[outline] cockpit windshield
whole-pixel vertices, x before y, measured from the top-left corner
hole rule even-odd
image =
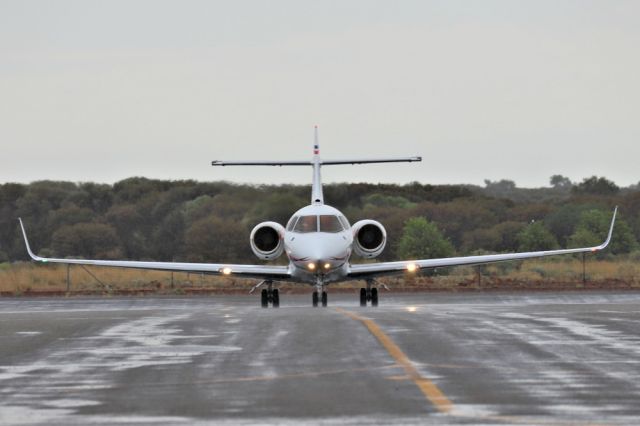
[[[296,223],[293,232],[304,233],[317,232],[317,215],[309,215],[307,216],[301,216]]]
[[[337,216],[331,215],[319,215],[320,228],[320,232],[337,233],[343,231],[343,227]]]
[[[307,216],[303,216],[297,217],[290,221],[287,228],[292,230],[293,232],[302,233],[320,232],[335,233],[342,232],[345,228],[343,224],[336,215],[322,215],[318,216],[314,215],[309,215]]]

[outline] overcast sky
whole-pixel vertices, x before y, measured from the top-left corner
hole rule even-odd
[[[327,167],[323,171],[324,181],[456,183],[482,184],[484,179],[512,179],[520,186],[547,186],[551,175],[562,174],[577,182],[590,175],[603,175],[624,186],[640,181],[640,1],[406,1],[314,1],[292,0],[248,1],[0,1],[0,182],[27,182],[44,179],[110,182],[133,176],[261,183],[310,183],[311,170],[296,168],[212,168],[211,160],[310,159],[314,124],[320,125],[321,154],[324,158],[423,155],[424,162],[411,164]]]

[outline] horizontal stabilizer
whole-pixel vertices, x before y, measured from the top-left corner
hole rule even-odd
[[[310,166],[314,164],[309,160],[305,161],[225,161],[215,160],[210,164],[213,166]]]
[[[381,163],[409,162],[418,162],[422,161],[422,157],[418,156],[414,156],[412,157],[383,158],[371,159],[352,159],[330,160],[322,160],[320,164],[324,165],[360,164]]]
[[[405,162],[418,162],[422,161],[422,157],[416,156],[411,157],[384,158],[370,159],[349,159],[327,160],[320,160],[317,162],[321,165],[336,165],[382,163]],[[215,160],[210,164],[213,166],[311,166],[315,163],[312,161],[231,161],[225,161]]]

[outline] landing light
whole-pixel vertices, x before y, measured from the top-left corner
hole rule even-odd
[[[407,311],[411,313],[412,313],[416,312],[417,308],[418,307],[412,306],[410,306],[406,308]]]
[[[415,272],[418,268],[418,266],[414,263],[408,263],[406,267],[409,272]]]
[[[324,266],[325,269],[329,269],[331,266],[331,264],[329,263],[325,263]]]
[[[314,270],[316,267],[315,263],[310,263],[307,265],[309,270]]]
[[[221,269],[222,274],[226,275],[230,275],[232,271],[230,267],[225,267]]]

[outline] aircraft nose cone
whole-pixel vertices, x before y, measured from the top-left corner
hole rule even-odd
[[[315,256],[315,261],[317,266],[317,270],[322,271],[328,271],[338,266],[342,263],[339,258],[343,256],[343,254],[334,250],[326,251],[319,256]]]
[[[308,257],[310,258],[306,261],[307,267],[310,271],[317,272],[321,272],[329,270],[333,265],[334,262],[331,259],[331,257],[325,254],[317,253],[314,255]]]

